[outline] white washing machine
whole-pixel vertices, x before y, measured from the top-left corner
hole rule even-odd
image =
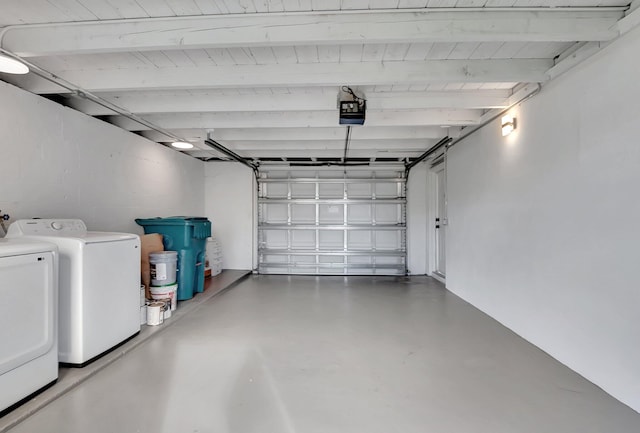
[[[33,241],[0,239],[0,413],[4,410],[51,383],[58,379],[57,309],[58,296],[57,281],[58,258],[57,247],[53,244]]]
[[[82,366],[138,333],[140,329],[139,289],[140,285],[140,239],[136,234],[87,231],[84,221],[77,219],[33,219],[17,221],[11,224],[7,233],[7,238],[35,239],[53,243],[59,247],[59,362],[73,366]]]

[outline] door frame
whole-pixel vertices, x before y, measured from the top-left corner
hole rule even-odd
[[[438,263],[437,259],[438,255],[438,244],[437,233],[435,227],[436,218],[438,217],[438,202],[439,198],[438,183],[438,172],[444,172],[445,182],[445,203],[442,204],[445,217],[446,219],[446,165],[444,161],[428,169],[426,190],[428,206],[427,225],[427,253],[428,261],[427,265],[428,275],[443,283],[446,283],[446,276],[438,272],[437,267]],[[440,230],[446,230],[446,222],[440,224]]]

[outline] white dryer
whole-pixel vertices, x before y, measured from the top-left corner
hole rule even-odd
[[[58,246],[60,255],[59,264],[59,362],[73,366],[83,366],[138,333],[140,329],[139,291],[140,283],[140,239],[136,234],[88,231],[83,221],[78,219],[33,219],[16,221],[10,225],[6,238],[36,239],[53,243]]]
[[[0,239],[0,413],[40,389],[57,380],[58,376],[57,315],[57,303],[58,299],[57,284],[58,255],[56,245],[41,242]]]

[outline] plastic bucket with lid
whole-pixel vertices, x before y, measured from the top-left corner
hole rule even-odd
[[[167,286],[151,286],[150,289],[151,298],[154,300],[160,300],[169,299],[171,300],[170,307],[172,311],[177,309],[177,292],[178,286],[179,285],[175,284]]]
[[[176,284],[177,256],[177,251],[162,251],[160,252],[154,252],[149,254],[149,259],[151,275],[151,286],[167,286]]]

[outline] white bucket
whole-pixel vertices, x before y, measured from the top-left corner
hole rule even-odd
[[[147,307],[148,306],[144,305],[140,307],[140,325],[143,325],[147,323]]]
[[[149,254],[149,258],[151,278],[151,286],[166,286],[175,284],[176,280],[177,260],[177,251],[162,251],[160,252],[154,252]]]
[[[142,285],[140,287],[140,307],[145,306],[146,300],[146,294],[145,287],[146,286]]]
[[[165,304],[162,302],[151,302],[147,307],[147,325],[155,326],[163,323],[164,319],[164,315],[163,308]]]
[[[159,287],[151,286],[150,289],[151,298],[155,300],[167,299],[167,298],[171,299],[171,309],[172,311],[176,310],[177,306],[177,293],[178,285],[174,284],[169,286],[161,286]]]

